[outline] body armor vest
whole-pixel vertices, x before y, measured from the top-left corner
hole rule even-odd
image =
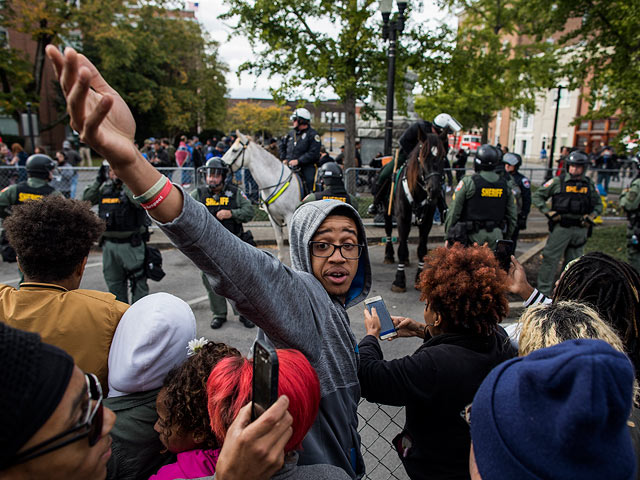
[[[333,192],[332,190],[326,189],[320,192],[316,192],[315,195],[316,200],[323,200],[332,199],[341,201],[347,203],[355,208],[358,208],[351,203],[351,199],[347,192],[343,189],[339,190],[334,188]]]
[[[232,210],[238,208],[236,198],[237,188],[233,185],[226,185],[219,194],[212,194],[207,187],[199,187],[199,196],[200,200],[207,208],[212,215],[217,219],[216,213],[221,210]],[[242,224],[231,218],[220,221],[225,228],[237,236],[240,236],[243,231]]]
[[[39,200],[55,191],[54,188],[47,184],[40,187],[32,187],[26,182],[21,182],[16,185],[17,200],[17,204],[21,204],[28,201],[35,200]]]
[[[560,192],[552,196],[552,209],[560,214],[568,214],[583,215],[591,213],[594,207],[591,203],[590,190],[590,185],[588,181],[580,177],[575,179],[573,178],[567,181],[563,177],[560,181]]]
[[[508,185],[506,180],[501,177],[495,182],[489,182],[478,174],[471,176],[475,186],[475,192],[473,197],[466,202],[465,209],[464,220],[478,222],[492,222],[497,225],[501,224],[505,218],[507,202]]]
[[[109,182],[102,191],[98,212],[99,217],[105,220],[106,224],[106,231],[117,232],[138,232],[142,226],[147,225],[147,216],[145,211],[131,202],[127,196],[124,188],[117,188],[113,182]]]

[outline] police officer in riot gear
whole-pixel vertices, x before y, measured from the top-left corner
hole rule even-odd
[[[98,214],[106,223],[106,229],[101,240],[104,278],[110,293],[114,294],[119,301],[129,303],[128,284],[131,290],[131,304],[135,302],[149,293],[145,268],[146,241],[148,241],[148,228],[150,222],[146,213],[134,198],[132,193],[114,173],[108,165],[103,164],[94,182],[86,187],[83,193],[83,200],[90,201],[93,205],[98,204]]]
[[[436,133],[440,138],[445,148],[445,155],[449,148],[448,143],[448,135],[453,132],[457,132],[461,130],[462,126],[457,120],[447,113],[440,113],[434,119],[432,123],[425,120],[419,120],[408,127],[403,133],[398,140],[400,149],[398,154],[397,171],[404,165],[408,157],[415,147],[430,133]],[[386,164],[379,173],[372,191],[374,195],[374,200],[369,209],[370,214],[386,210],[384,206],[382,197],[386,196],[386,191],[385,184],[390,178],[394,170],[394,163],[393,161]],[[450,170],[447,170],[448,181],[452,184],[452,175]],[[446,210],[445,205],[438,207]],[[446,168],[450,167],[447,160]]]
[[[34,200],[38,200],[50,194],[61,194],[49,184],[57,166],[57,162],[47,155],[41,154],[34,154],[28,158],[25,166],[27,173],[27,180],[16,184],[5,187],[0,193],[0,218],[5,218],[10,214],[11,206]],[[4,261],[11,263],[16,261],[15,252],[6,239],[3,231],[0,237],[0,252]]]
[[[514,252],[518,239],[519,231],[526,229],[527,218],[530,212],[531,204],[531,185],[529,179],[520,173],[519,169],[522,163],[522,157],[518,154],[509,152],[504,155],[502,160],[506,174],[513,182],[513,191],[516,201],[518,214],[516,227],[510,239],[514,242]]]
[[[591,226],[594,218],[602,213],[602,203],[594,184],[592,180],[585,176],[585,170],[589,162],[588,156],[582,151],[573,151],[567,159],[567,173],[550,179],[532,195],[532,202],[549,220],[550,234],[543,252],[543,261],[538,274],[537,287],[539,291],[548,296],[552,293],[555,275],[557,270],[558,262],[564,257],[564,265],[583,254],[583,247],[587,240]],[[551,206],[546,202],[551,198]]]
[[[517,208],[512,189],[506,179],[494,171],[499,164],[501,156],[495,147],[485,144],[478,148],[474,162],[477,173],[463,178],[456,187],[445,223],[445,232],[449,233],[453,229],[460,232],[469,244],[477,243],[482,246],[486,242],[489,247],[493,249],[497,240],[505,238],[511,238],[517,222]]]
[[[320,137],[316,131],[311,127],[311,114],[306,108],[299,108],[294,111],[291,117],[293,124],[293,129],[282,139],[279,147],[280,157],[289,167],[295,170],[300,170],[304,179],[306,193],[311,193],[313,189],[317,166],[320,156]]]
[[[346,191],[343,181],[343,173],[341,168],[336,162],[327,162],[321,166],[318,172],[319,182],[321,186],[321,190],[310,194],[304,198],[302,203],[306,203],[317,200],[321,200],[332,199],[341,201],[349,204],[357,209],[358,207],[357,200]]]
[[[639,274],[640,272],[640,170],[638,169],[640,162],[637,156],[633,156],[632,162],[637,172],[636,176],[629,187],[623,191],[620,197],[620,206],[626,211],[629,222],[627,226],[627,247],[628,261]]]
[[[228,181],[228,167],[218,156],[208,160],[204,166],[198,169],[198,188],[191,193],[192,197],[204,204],[212,215],[228,230],[235,235],[244,239],[244,232],[242,224],[252,220],[254,213],[253,207],[251,203],[240,189]],[[212,329],[218,329],[226,322],[227,312],[227,305],[226,298],[216,294],[206,275],[202,272],[202,280],[208,295],[213,318],[210,324]],[[250,328],[254,327],[254,323],[240,315],[239,320],[245,327]]]

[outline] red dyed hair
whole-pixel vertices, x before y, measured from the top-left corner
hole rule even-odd
[[[279,395],[287,395],[290,401],[288,409],[293,418],[293,434],[285,448],[285,452],[299,449],[303,439],[315,420],[319,408],[320,398],[320,387],[316,372],[302,353],[292,349],[276,349],[279,364],[278,391]],[[207,382],[208,409],[211,428],[219,443],[223,443],[228,429],[242,407],[252,400],[252,361],[242,357],[227,357],[219,362],[212,371]]]

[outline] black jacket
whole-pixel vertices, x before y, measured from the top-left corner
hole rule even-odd
[[[303,168],[309,165],[313,165],[317,163],[320,157],[320,146],[321,148],[320,138],[316,131],[311,127],[299,132],[292,130],[282,140],[279,148],[281,160],[290,160],[297,159]]]
[[[507,334],[500,326],[497,333],[489,337],[457,334],[443,334],[428,339],[411,355],[395,360],[385,361],[378,340],[372,336],[366,336],[359,344],[360,358],[359,377],[362,396],[371,402],[397,406],[406,406],[406,419],[403,435],[411,439],[412,445],[405,457],[399,455],[411,479],[469,479],[468,463],[470,443],[470,429],[459,413],[470,403],[483,380],[496,365],[515,356],[516,352],[510,344]]]

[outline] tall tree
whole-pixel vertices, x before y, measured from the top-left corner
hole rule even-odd
[[[289,116],[291,112],[288,107],[274,106],[262,106],[254,102],[239,102],[228,110],[227,115],[227,130],[235,131],[237,129],[248,134],[262,137],[269,136],[269,137],[281,135],[287,131]]]
[[[324,91],[332,90],[344,105],[346,114],[345,167],[355,166],[356,102],[361,101],[366,111],[372,97],[380,99],[384,91],[386,68],[386,53],[379,23],[375,21],[377,0],[224,0],[229,9],[221,18],[227,19],[234,18],[237,22],[234,34],[247,36],[258,58],[241,66],[241,71],[249,71],[257,75],[268,74],[282,77],[282,85],[273,91],[276,96],[299,94],[303,88],[317,99]],[[396,76],[402,79],[404,72],[401,62]],[[396,81],[397,91],[402,92],[402,81]],[[331,25],[322,30],[318,25]]]

